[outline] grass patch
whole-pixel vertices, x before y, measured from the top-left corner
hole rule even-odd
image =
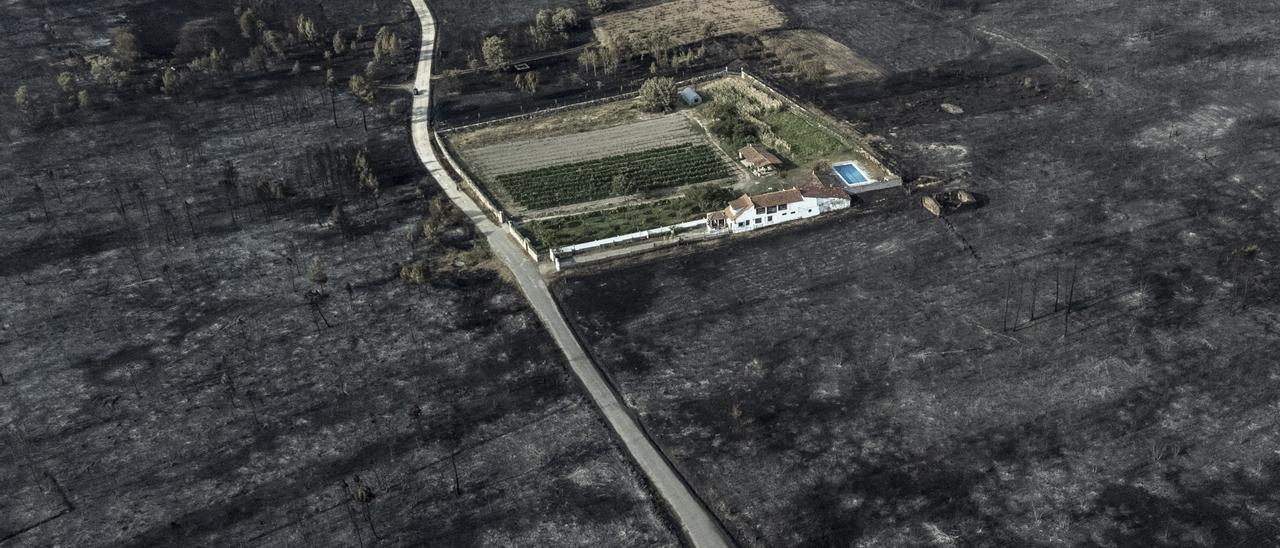
[[[827,159],[851,150],[850,141],[811,115],[793,108],[774,96],[741,80],[727,79],[710,83],[703,89],[706,102],[698,110],[699,115],[707,121],[712,134],[729,149],[736,150],[747,144],[760,143],[771,149],[793,166],[801,166],[818,159]]]
[[[652,190],[726,178],[730,176],[730,172],[710,146],[686,144],[654,149],[610,157],[499,176],[496,181],[517,203],[529,208],[540,209],[606,198],[638,191]],[[616,179],[621,176],[629,181],[628,192],[617,192]]]
[[[790,148],[788,155],[794,163],[799,164],[813,159],[824,158],[850,148],[830,131],[814,121],[808,116],[790,109],[763,114],[760,118],[778,138]]]

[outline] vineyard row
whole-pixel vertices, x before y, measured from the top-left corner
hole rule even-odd
[[[684,144],[552,167],[499,176],[495,180],[515,201],[528,208],[539,209],[600,199],[641,191],[679,186],[729,177],[731,173],[709,145]]]

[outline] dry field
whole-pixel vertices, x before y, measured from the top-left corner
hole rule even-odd
[[[463,156],[476,172],[487,178],[563,164],[592,160],[663,147],[701,141],[703,136],[691,128],[688,119],[678,113],[662,117],[609,128],[568,135],[507,142],[463,151]]]
[[[957,60],[985,51],[987,44],[970,31],[944,21],[929,13],[910,9],[889,0],[865,0],[858,2],[832,2],[828,0],[800,0],[788,3],[786,7],[793,25],[814,29],[852,48],[862,56],[889,72],[903,72],[922,69]]]
[[[751,34],[782,27],[785,22],[785,15],[774,7],[766,0],[676,0],[644,8],[613,13],[593,19],[596,36],[603,43],[615,43],[621,35],[632,41],[643,41],[644,37],[659,32],[670,37],[671,43],[677,46],[693,43],[708,37],[738,33]]]
[[[797,58],[806,61],[816,59],[822,62],[827,71],[827,75],[830,80],[873,80],[884,76],[886,72],[883,68],[860,55],[848,47],[819,32],[811,30],[785,30],[765,35],[761,39],[764,45],[781,59]]]
[[[612,101],[601,104],[585,107],[568,109],[525,119],[517,123],[504,123],[448,133],[447,138],[455,148],[475,148],[522,139],[543,138],[578,133],[662,117],[661,113],[648,113],[638,110],[631,101]]]

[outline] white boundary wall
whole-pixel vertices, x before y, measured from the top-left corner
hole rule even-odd
[[[561,247],[551,251],[552,257],[568,255],[594,249],[616,245],[633,241],[647,239],[658,236],[669,236],[681,231],[700,226],[705,226],[705,220],[695,220],[687,222],[607,238]]]

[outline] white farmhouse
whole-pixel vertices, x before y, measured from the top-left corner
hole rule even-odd
[[[709,213],[706,219],[708,230],[715,231],[743,232],[794,220],[812,217],[831,211],[850,207],[851,199],[845,191],[827,186],[813,185],[757,195],[753,197],[745,194],[729,203],[726,209]]]

